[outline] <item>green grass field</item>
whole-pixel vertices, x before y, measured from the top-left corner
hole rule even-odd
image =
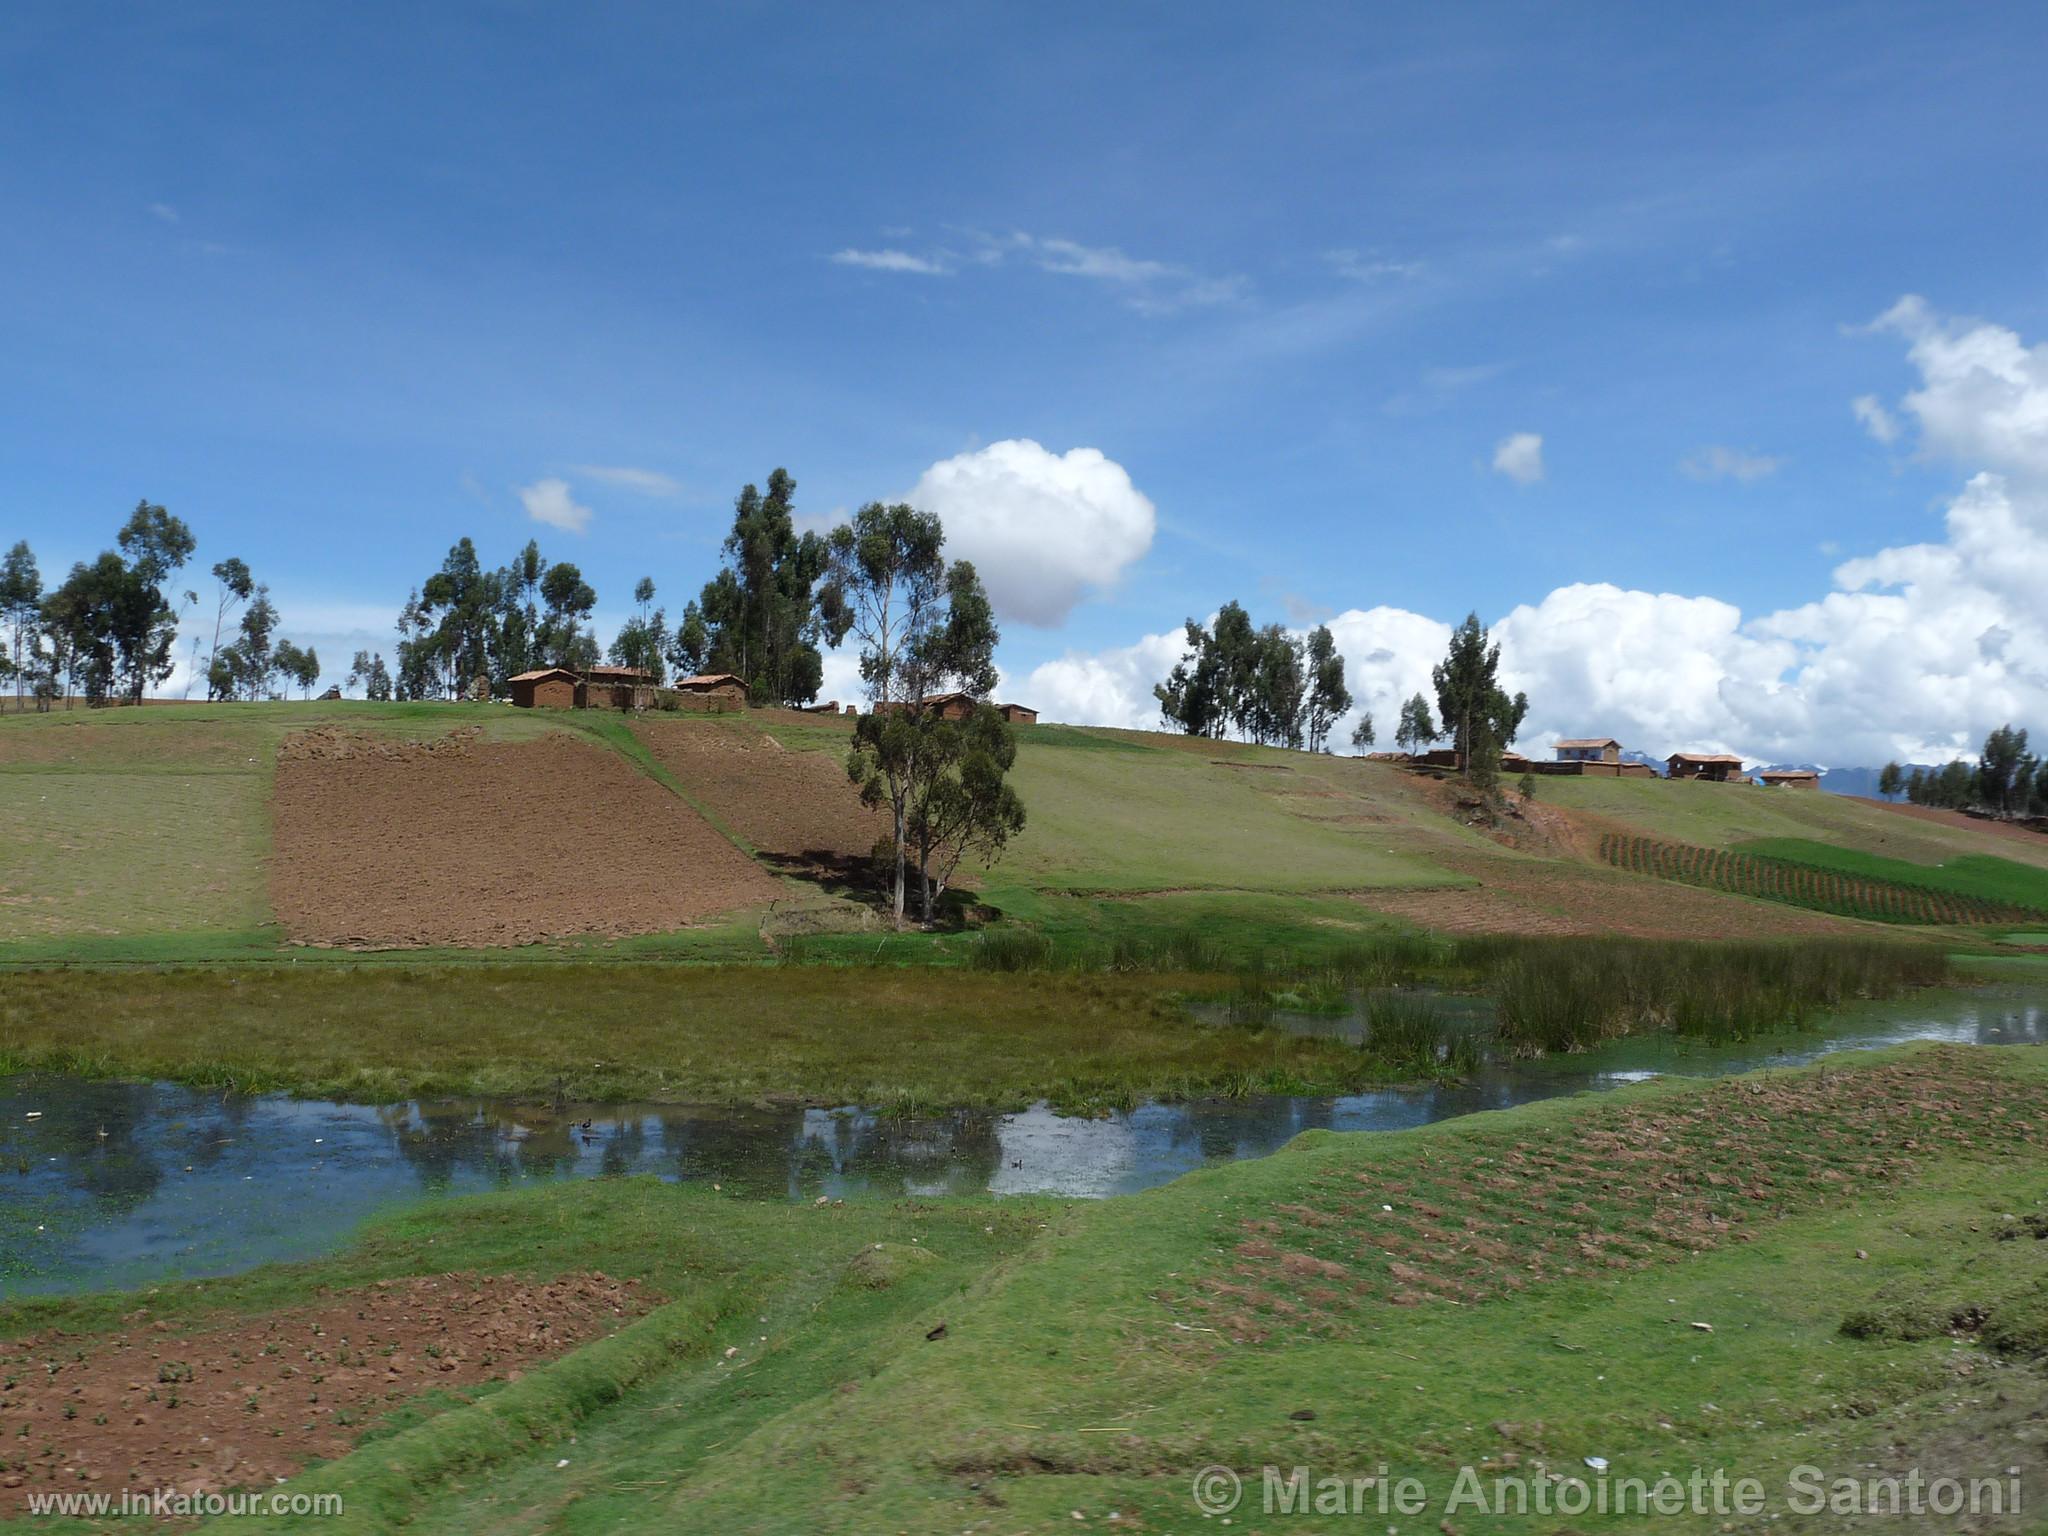
[[[2048,914],[2048,868],[1982,854],[1961,854],[1935,867],[1878,856],[1807,839],[1773,838],[1735,844],[1737,851],[1861,877],[1895,882],[1958,894],[1989,902],[2025,907]]]
[[[657,1286],[671,1305],[496,1392],[419,1406],[352,1455],[292,1479],[295,1490],[344,1492],[344,1515],[297,1523],[310,1530],[822,1532],[1217,1528],[1190,1500],[1198,1471],[1228,1467],[1250,1491],[1233,1520],[1242,1529],[1436,1529],[1462,1469],[1596,1479],[1586,1458],[1603,1458],[1612,1481],[1715,1468],[1759,1479],[1783,1501],[1792,1470],[1998,1477],[2017,1459],[2029,1493],[2047,1468],[2030,1426],[2048,1407],[2048,1209],[2038,1175],[2048,1051],[1917,1047],[1714,1084],[1670,1080],[1390,1134],[1308,1134],[1271,1158],[1215,1168],[1146,1194],[1098,1204],[932,1199],[822,1206],[749,1205],[705,1188],[610,1180],[426,1205],[374,1223],[353,1250],[330,1260],[156,1292],[149,1313],[173,1330],[225,1313],[269,1313],[323,1288],[466,1268],[536,1277],[595,1267]],[[1377,1474],[1418,1479],[1429,1499],[1426,1519],[1261,1517],[1262,1468],[1348,1480]],[[0,1334],[63,1326],[68,1350],[122,1324],[133,1299],[87,1297],[0,1308]],[[1466,1510],[1454,1531],[1554,1532],[1555,1514],[1475,1518]],[[1860,1529],[1773,1506],[1772,1530]],[[1572,1519],[1580,1531],[1645,1530],[1640,1516]],[[1724,1516],[1660,1518],[1657,1529],[1721,1531]]]
[[[2040,838],[2038,849],[2020,839],[1995,839],[1987,832],[1922,820],[1868,801],[1824,793],[1762,789],[1755,786],[1684,781],[1561,777],[1542,779],[1541,797],[1570,809],[1602,816],[1657,837],[1711,848],[1773,838],[1818,841],[1831,846],[1921,865],[1936,865],[1960,855],[1991,852],[2048,871],[2048,837]]]

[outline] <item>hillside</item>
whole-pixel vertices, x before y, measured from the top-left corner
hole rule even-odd
[[[775,710],[720,716],[529,712],[493,705],[344,703],[173,706],[0,718],[0,956],[14,960],[256,958],[309,945],[461,951],[546,941],[700,958],[767,956],[786,935],[874,931],[872,851],[886,819],[859,804],[842,771],[850,720]],[[1458,932],[1761,936],[1855,931],[1844,919],[1634,875],[1598,862],[1599,834],[1619,828],[1711,849],[1775,840],[1925,868],[1975,856],[2048,871],[2048,846],[1839,797],[1658,781],[1545,778],[1536,804],[1498,833],[1473,829],[1449,787],[1387,764],[1143,733],[1040,726],[1021,728],[1014,779],[1030,820],[998,866],[971,876],[984,912],[1060,935],[1135,936],[1194,927],[1252,946],[1409,925]]]

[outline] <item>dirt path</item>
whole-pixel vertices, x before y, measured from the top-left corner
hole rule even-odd
[[[378,1418],[413,1397],[517,1376],[652,1309],[661,1298],[594,1272],[536,1285],[504,1277],[452,1274],[379,1284],[292,1310],[186,1328],[150,1318],[147,1306],[129,1314],[118,1334],[78,1337],[51,1331],[0,1347],[0,1419],[9,1431],[0,1469],[0,1510],[19,1512],[33,1493],[174,1489],[187,1493],[269,1485],[311,1462],[343,1456]]]
[[[273,907],[294,941],[338,946],[511,945],[576,934],[620,935],[672,931],[726,911],[771,903],[782,887],[675,796],[610,750],[565,732],[522,743],[485,742],[472,730],[421,743],[364,736],[329,728],[289,738],[280,750],[273,805],[274,845],[270,882]]]

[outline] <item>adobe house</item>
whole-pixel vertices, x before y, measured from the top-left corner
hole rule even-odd
[[[1619,764],[1621,744],[1614,738],[1561,739],[1556,745],[1556,758],[1560,762]]]
[[[1014,724],[1036,724],[1039,712],[1033,708],[1013,703],[1007,703],[996,706],[1006,722]]]
[[[1814,770],[1765,770],[1756,775],[1758,782],[1767,787],[1818,790],[1820,786],[1820,775]]]
[[[592,666],[585,671],[578,692],[577,707],[629,710],[647,708],[653,701],[653,675],[642,669],[620,666]]]
[[[575,673],[563,668],[554,667],[528,671],[509,679],[512,704],[526,708],[542,707],[569,709],[578,706],[579,679]]]
[[[743,709],[747,704],[748,690],[745,680],[736,674],[726,673],[698,674],[677,679],[672,687],[683,707],[720,711]]]
[[[1667,760],[1668,777],[1675,779],[1690,779],[1714,782],[1727,782],[1741,779],[1742,761],[1740,757],[1727,754],[1681,753],[1673,753]]]

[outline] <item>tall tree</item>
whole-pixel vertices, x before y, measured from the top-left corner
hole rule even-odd
[[[25,707],[25,699],[31,688],[35,667],[30,653],[41,626],[42,577],[29,544],[25,540],[15,543],[0,562],[0,628],[5,628],[11,675],[15,684],[17,712]]]
[[[1509,697],[1497,682],[1501,647],[1488,644],[1489,636],[1473,612],[1453,634],[1445,660],[1432,671],[1443,732],[1451,737],[1461,773],[1472,774],[1474,754],[1491,759],[1490,767],[1497,769],[1499,752],[1512,743],[1529,706],[1525,693]],[[1482,761],[1482,776],[1490,765]]]
[[[1987,735],[1980,754],[1975,786],[1977,798],[1986,808],[2002,815],[2011,815],[2023,808],[2031,783],[2034,765],[2028,750],[2028,732],[2024,729],[2015,730],[2008,722]]]
[[[1900,764],[1895,761],[1889,761],[1880,772],[1877,786],[1880,796],[1889,801],[1895,801],[1904,786],[1905,776]]]
[[[220,651],[220,638],[227,616],[250,598],[254,586],[253,577],[247,564],[237,557],[229,557],[213,565],[211,572],[217,583],[216,624],[208,657],[207,676],[211,679],[214,662]]]
[[[847,617],[837,605],[830,574],[835,565],[830,542],[814,531],[797,532],[793,512],[794,480],[780,467],[768,477],[766,494],[750,483],[736,499],[733,525],[722,547],[726,564],[686,610],[677,640],[677,664],[742,676],[756,701],[800,705],[815,700],[823,679],[822,645],[837,645],[847,632]]]
[[[311,689],[318,681],[320,668],[317,653],[312,647],[301,647],[289,640],[281,640],[275,648],[274,663],[277,674],[301,687],[302,697],[309,698]]]
[[[1327,626],[1319,624],[1306,639],[1308,684],[1303,733],[1310,752],[1327,752],[1329,734],[1336,721],[1350,709],[1353,701],[1346,682],[1343,657],[1336,650],[1334,638]]]
[[[993,655],[998,636],[991,606],[970,563],[944,563],[944,533],[937,517],[902,504],[869,503],[831,534],[824,600],[861,642],[859,664],[871,706],[857,721],[847,770],[868,805],[889,805],[892,825],[892,911],[900,923],[905,915],[911,808],[922,804],[947,755],[948,744],[934,696],[953,689],[983,701],[997,683]]]
[[[1374,745],[1376,738],[1373,716],[1370,712],[1364,712],[1355,726],[1350,739],[1353,750],[1362,753]]]
[[[1006,778],[1017,752],[1011,728],[996,709],[979,703],[963,722],[933,718],[925,724],[923,777],[909,810],[907,829],[917,855],[922,920],[932,923],[937,905],[961,864],[971,860],[989,868],[1026,824],[1023,804]]]
[[[1395,736],[1396,745],[1403,751],[1412,755],[1425,750],[1439,738],[1441,733],[1432,716],[1428,700],[1419,692],[1410,697],[1402,706]]]
[[[1211,635],[1191,617],[1185,627],[1187,650],[1164,682],[1153,687],[1164,720],[1180,728],[1185,734],[1212,738],[1222,736],[1229,723],[1220,658]]]
[[[609,657],[615,664],[639,668],[649,674],[657,684],[663,680],[664,662],[671,646],[664,613],[658,609],[648,611],[656,590],[652,578],[642,577],[635,585],[634,596],[638,611],[621,626],[609,649]]]
[[[540,594],[545,605],[538,630],[539,660],[546,665],[581,670],[595,663],[598,657],[596,638],[582,627],[596,605],[596,593],[573,562],[561,562],[548,566],[540,581]]]

